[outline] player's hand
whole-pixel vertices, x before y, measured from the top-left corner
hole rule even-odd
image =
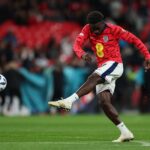
[[[149,70],[150,68],[150,59],[146,59],[148,60],[145,60],[144,64],[145,70]]]
[[[91,54],[85,53],[86,54],[82,55],[82,59],[89,63],[93,62],[92,61],[92,57],[89,55]]]

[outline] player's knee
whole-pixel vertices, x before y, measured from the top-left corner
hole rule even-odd
[[[109,107],[110,103],[105,99],[101,99],[100,101],[100,105],[103,107]]]
[[[106,92],[102,92],[99,96],[100,105],[103,107],[109,107],[111,103],[111,96],[109,92],[107,90]]]

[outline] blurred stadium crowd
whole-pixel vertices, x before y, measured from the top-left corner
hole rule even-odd
[[[73,52],[72,47],[73,42],[76,36],[80,31],[82,27],[86,22],[86,15],[93,10],[100,10],[105,16],[105,20],[121,26],[135,34],[150,48],[150,1],[144,0],[77,0],[0,0],[0,73],[4,75],[7,79],[8,83],[7,87],[4,91],[0,93],[0,114],[11,116],[16,115],[24,115],[63,112],[52,108],[49,109],[47,105],[48,100],[54,100],[68,96],[77,90],[81,84],[85,81],[87,77],[96,67],[95,61],[90,66],[81,60],[78,59]],[[118,80],[113,102],[120,112],[132,111],[149,112],[150,110],[150,86],[149,71],[145,73],[143,67],[143,58],[135,48],[124,41],[120,41],[120,45],[125,69],[123,76]],[[84,97],[73,106],[72,113],[97,113],[102,111],[99,108],[93,91]],[[90,48],[88,44],[84,45],[86,51],[90,52]]]

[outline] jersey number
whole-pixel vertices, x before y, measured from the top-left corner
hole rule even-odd
[[[104,57],[104,52],[103,51],[104,47],[101,43],[97,43],[96,46],[96,52],[97,56],[101,58]]]

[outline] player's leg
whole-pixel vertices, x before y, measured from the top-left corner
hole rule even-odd
[[[106,90],[104,91],[99,94],[98,93],[98,98],[100,102],[100,104],[104,112],[111,121],[116,125],[117,125],[122,122],[120,121],[118,113],[114,106],[113,106],[111,102],[112,96],[112,94],[108,91],[110,90]]]
[[[96,85],[103,82],[104,81],[98,74],[94,73],[90,75],[85,83],[78,89],[76,93],[73,94],[67,98],[63,99],[64,100],[53,101],[48,102],[48,104],[54,106],[62,108],[71,109],[71,107],[74,101],[78,100],[81,97],[87,94],[94,89]]]
[[[96,86],[96,92],[98,95],[99,100],[101,103],[101,105],[106,115],[117,127],[120,131],[121,132],[121,136],[116,140],[113,142],[120,142],[133,139],[134,137],[132,133],[130,131],[125,125],[119,118],[118,112],[117,111],[114,106],[113,106],[111,102],[112,98],[112,94],[114,93],[115,87],[115,83],[118,78],[122,75],[123,71],[123,66],[120,62],[119,64],[115,63],[108,63],[109,64],[103,67],[105,67],[109,66],[109,68],[102,73],[102,71],[101,69],[97,69],[96,72],[101,76],[105,78],[106,82],[104,84],[100,84]],[[108,65],[110,64],[110,66]]]
[[[110,90],[106,90],[98,94],[98,98],[100,102],[102,108],[107,117],[115,124],[120,131],[121,133],[120,137],[116,140],[112,141],[115,142],[120,142],[129,141],[133,139],[134,137],[133,135],[123,122],[119,119],[119,116],[117,111],[114,106],[113,106],[111,102],[112,96],[112,94],[108,91]]]
[[[47,103],[50,105],[52,105],[58,107],[64,108],[71,109],[72,103],[78,99],[82,96],[87,94],[94,89],[96,85],[104,82],[105,81],[105,77],[109,72],[109,74],[115,69],[118,64],[118,63],[112,61],[108,61],[99,68],[95,70],[95,72],[89,76],[86,82],[81,86],[77,92],[73,94],[69,97],[65,99],[51,102],[51,101]],[[101,79],[101,75],[103,75],[102,77]]]
[[[98,74],[94,73],[90,75],[85,83],[77,90],[76,94],[77,94],[79,98],[87,94],[93,90],[96,86],[96,85],[104,82],[104,81]]]

